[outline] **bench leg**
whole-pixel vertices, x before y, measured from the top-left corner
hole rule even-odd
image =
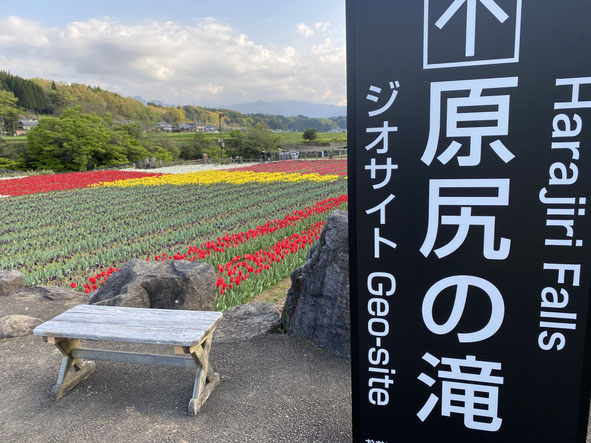
[[[212,333],[202,343],[189,349],[190,353],[198,367],[195,379],[193,393],[188,409],[188,414],[194,417],[210,395],[214,388],[219,384],[220,378],[219,374],[215,373],[211,367],[209,361],[209,355],[211,347]]]
[[[55,342],[56,346],[63,355],[62,363],[60,369],[57,382],[51,391],[54,400],[58,400],[66,394],[71,389],[90,376],[95,371],[96,367],[95,362],[71,357],[71,351],[79,346],[79,340],[71,340],[63,339]]]

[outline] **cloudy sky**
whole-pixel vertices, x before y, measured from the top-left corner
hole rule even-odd
[[[74,0],[29,0],[25,2],[11,2],[0,9],[0,69],[28,78],[39,77],[68,82],[80,82],[120,93],[125,96],[140,96],[173,104],[193,104],[209,106],[221,106],[260,100],[295,100],[344,105],[346,96],[344,0],[300,0],[294,1],[270,0],[104,0],[97,2]]]

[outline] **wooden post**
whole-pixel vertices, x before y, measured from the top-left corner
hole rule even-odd
[[[191,401],[189,403],[188,411],[189,415],[195,416],[210,395],[214,388],[219,384],[220,378],[219,374],[215,373],[211,367],[209,361],[209,356],[213,334],[213,330],[203,342],[188,349],[189,352],[198,366],[197,372],[195,378],[193,393]]]
[[[80,340],[73,340],[56,337],[48,337],[48,342],[54,343],[63,355],[62,362],[56,385],[51,390],[54,400],[58,400],[64,396],[68,391],[90,376],[96,370],[96,366],[94,362],[72,357],[71,353],[74,349],[78,348]]]

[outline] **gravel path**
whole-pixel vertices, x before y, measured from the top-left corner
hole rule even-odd
[[[8,180],[13,179],[24,178],[27,176],[11,176],[9,177],[0,177],[0,180]]]

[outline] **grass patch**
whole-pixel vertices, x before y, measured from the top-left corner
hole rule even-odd
[[[282,280],[274,286],[260,293],[258,296],[251,300],[252,302],[274,303],[282,310],[286,299],[287,293],[291,287],[291,281],[290,277],[289,277]]]
[[[347,132],[341,132],[339,133],[317,133],[318,137],[311,145],[326,143],[337,143],[346,144],[347,140]],[[280,136],[282,144],[304,144],[305,142],[302,136],[302,133],[276,133],[275,135]],[[187,142],[194,139],[195,133],[161,133],[160,135],[164,136],[174,142]],[[208,133],[204,133],[206,138],[215,144],[219,138],[219,133],[215,132]],[[224,132],[221,137],[225,140],[230,139],[230,132]]]

